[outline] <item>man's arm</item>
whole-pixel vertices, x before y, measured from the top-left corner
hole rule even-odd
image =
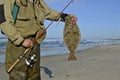
[[[14,4],[14,1],[12,0],[4,0],[4,10],[5,14],[4,12],[6,21],[3,23],[2,23],[0,27],[1,29],[8,38],[9,39],[16,45],[20,45],[23,41],[24,40],[22,36],[20,34],[16,29],[14,25],[14,20],[13,19],[12,12]],[[12,3],[12,4],[11,5],[11,3]]]
[[[45,9],[45,18],[49,20],[55,20],[55,21],[59,20],[60,17],[62,21],[65,21],[65,17],[69,15],[70,16],[74,19],[72,19],[75,23],[77,20],[77,18],[73,15],[71,14],[61,13],[48,7],[48,5],[42,0],[41,1],[41,3]],[[60,14],[61,14],[59,18],[55,18]]]
[[[40,1],[43,7],[44,7],[45,13],[45,18],[49,20],[54,20],[56,21],[60,18],[55,18],[61,13],[57,11],[50,8],[44,1],[45,0],[42,0]],[[61,18],[65,17],[67,14],[64,15],[64,12]]]

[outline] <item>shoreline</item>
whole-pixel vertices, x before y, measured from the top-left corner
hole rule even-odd
[[[75,61],[68,61],[67,59],[69,55],[70,54],[57,55],[47,56],[41,57],[41,65],[40,70],[41,68],[41,74],[42,80],[119,80],[120,78],[120,59],[120,45],[107,45],[105,46],[99,46],[92,48],[80,51],[75,53],[77,60]],[[0,75],[1,80],[8,80],[8,76],[4,68],[4,64],[0,64],[0,70],[1,68]]]
[[[98,46],[89,47],[90,48],[82,49],[82,50],[77,50],[75,51],[75,55],[76,53],[79,53],[83,51],[85,51],[90,49],[93,49],[98,47],[105,47],[105,46],[120,45],[120,44],[107,44],[107,45],[98,45]],[[56,53],[56,54],[41,55],[41,59],[42,57],[52,57],[52,56],[69,55],[69,51],[68,52],[66,51],[66,53]],[[5,50],[0,50],[0,58],[2,58],[2,59],[0,59],[0,60],[3,60],[3,57],[5,57]],[[1,61],[0,64],[4,64],[4,61]],[[52,50],[51,50],[52,53]],[[41,53],[42,54],[42,52]],[[3,56],[3,57],[2,57]]]
[[[3,54],[5,54],[5,50],[0,50],[0,55]]]
[[[100,47],[104,46],[102,47],[107,46],[116,45],[120,45],[120,44],[108,44],[106,45],[101,45],[89,47],[84,49],[75,51],[75,53],[78,53],[85,50],[91,49],[96,47]],[[67,50],[66,53],[60,54],[58,53],[49,55],[41,56],[43,57],[48,56],[61,55],[65,55],[69,53],[67,52],[69,52],[67,48],[65,49]],[[0,50],[0,55],[2,54],[6,54],[5,53],[6,50]]]

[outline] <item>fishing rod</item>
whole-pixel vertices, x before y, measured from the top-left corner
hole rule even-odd
[[[31,51],[31,48],[28,48],[22,53],[21,54],[18,58],[12,65],[10,68],[8,68],[7,72],[10,73],[18,63],[27,53]],[[49,23],[48,25],[42,32],[38,37],[33,40],[33,44],[35,44],[37,41],[39,39],[45,34],[47,29],[51,26],[54,21],[51,21],[50,25]],[[72,0],[62,9],[62,10],[55,18],[55,20],[59,18],[62,14],[65,9],[74,1]]]

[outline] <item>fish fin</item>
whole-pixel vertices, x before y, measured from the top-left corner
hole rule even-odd
[[[69,61],[77,60],[77,59],[74,52],[70,52],[70,54],[68,58]]]

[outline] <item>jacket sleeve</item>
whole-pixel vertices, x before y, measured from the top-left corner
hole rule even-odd
[[[12,15],[12,11],[14,4],[14,0],[4,0],[4,13],[6,21],[3,23],[2,23],[0,27],[3,32],[8,38],[10,40],[16,45],[20,45],[23,41],[24,40],[22,36],[21,37],[20,32],[18,32],[14,25],[14,21]]]
[[[51,20],[57,20],[59,19],[54,19],[61,13],[55,10],[53,10],[50,8],[48,6],[43,0],[41,0],[41,3],[44,9],[45,13],[45,18]]]

